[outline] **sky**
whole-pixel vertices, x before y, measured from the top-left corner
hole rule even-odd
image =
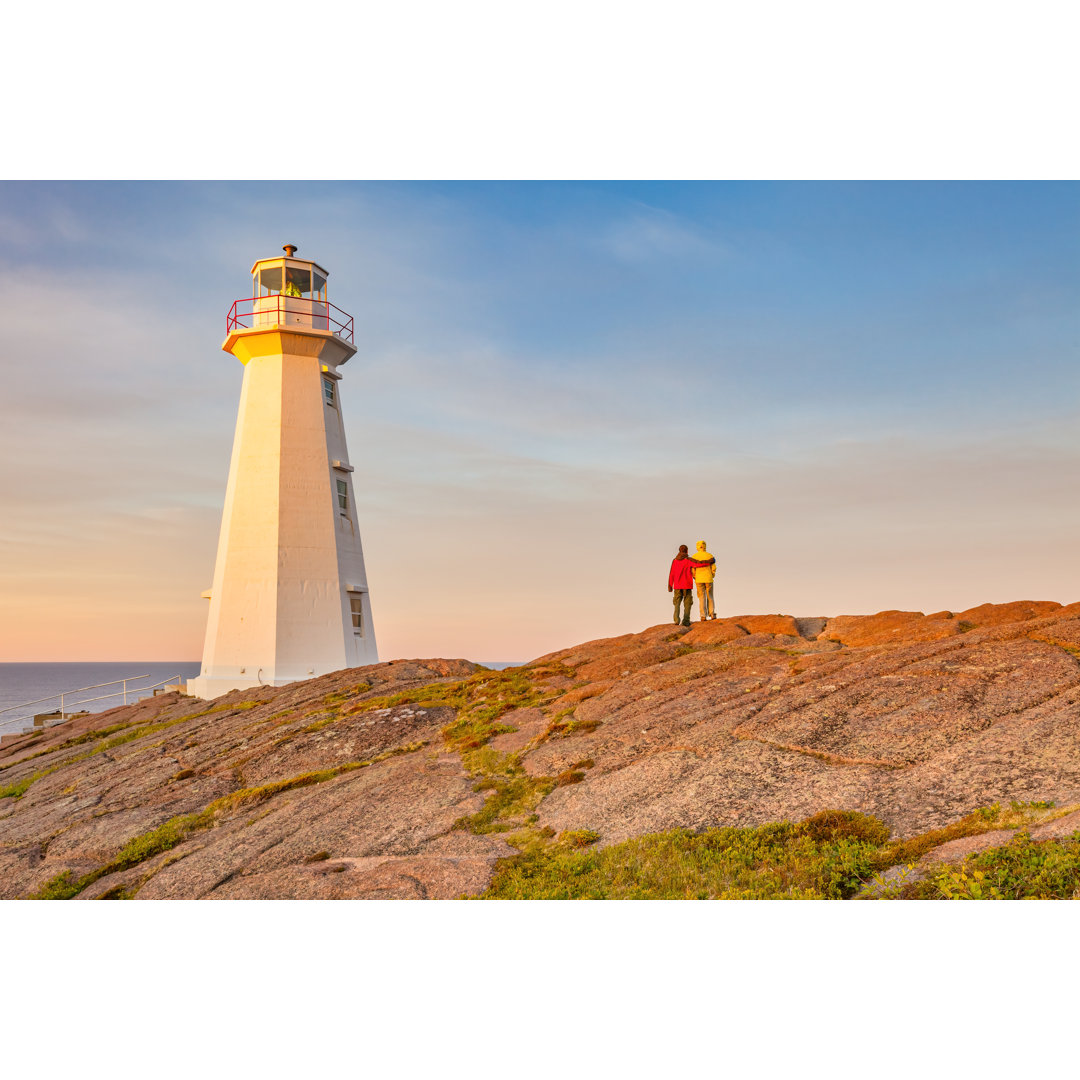
[[[588,639],[627,633],[670,619],[667,568],[679,544],[706,540],[718,563],[717,604],[720,615],[781,612],[798,616],[950,609],[1021,599],[1080,600],[1077,539],[1080,534],[1080,184],[1063,182],[554,183],[4,182],[0,192],[0,661],[199,659],[207,604],[242,374],[240,362],[220,350],[230,303],[250,294],[250,265],[290,244],[329,270],[329,299],[355,317],[357,350],[340,387],[381,659],[440,656],[517,662]]]

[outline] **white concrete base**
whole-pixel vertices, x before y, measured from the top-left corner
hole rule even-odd
[[[200,676],[187,681],[185,691],[187,695],[197,697],[204,700],[211,700],[235,690],[241,690],[265,685],[282,686],[294,680],[284,680],[276,682],[259,682],[257,678],[250,678],[246,676],[238,676],[230,678],[213,678]]]

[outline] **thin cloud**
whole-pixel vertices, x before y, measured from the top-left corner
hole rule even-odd
[[[382,655],[444,654],[519,660],[575,641],[647,625],[666,617],[665,569],[672,543],[707,538],[722,562],[721,610],[823,614],[901,606],[938,608],[1025,595],[1074,600],[1077,499],[1075,316],[1062,302],[1073,272],[1032,274],[1010,261],[1005,234],[980,232],[980,244],[1003,245],[999,276],[984,274],[982,248],[961,260],[924,230],[919,251],[897,270],[881,237],[816,228],[811,214],[780,232],[745,199],[737,247],[714,224],[726,215],[597,196],[564,208],[556,186],[539,213],[526,186],[515,191],[526,212],[503,211],[484,189],[385,185],[52,185],[36,200],[19,184],[0,189],[21,248],[0,254],[0,647],[11,658],[199,655],[224,488],[243,368],[220,349],[228,303],[247,292],[249,264],[288,240],[331,269],[331,298],[356,316],[358,353],[345,369],[341,391]],[[871,248],[879,274],[868,293],[858,276]],[[810,188],[789,189],[789,200],[817,198]],[[620,584],[602,589],[609,568]]]
[[[617,259],[631,264],[642,264],[657,260],[695,260],[728,254],[728,249],[716,240],[693,228],[668,211],[641,206],[628,216],[609,225],[601,237],[600,246]]]

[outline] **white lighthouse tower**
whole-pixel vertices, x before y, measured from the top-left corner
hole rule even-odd
[[[295,258],[296,247],[285,245],[285,256],[254,263],[252,298],[235,302],[229,314],[223,350],[234,354],[245,366],[212,588],[205,595],[210,605],[200,677],[188,681],[188,693],[205,698],[256,685],[279,685],[378,660],[342,412],[340,367],[355,353],[352,318],[327,301],[327,272],[316,263]]]

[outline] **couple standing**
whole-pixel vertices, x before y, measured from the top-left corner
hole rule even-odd
[[[668,590],[673,593],[674,613],[674,622],[690,627],[690,613],[693,600],[693,585],[696,584],[700,611],[700,621],[716,618],[713,593],[715,558],[706,551],[706,541],[698,541],[694,558],[689,558],[687,545],[681,545],[670,567]],[[683,613],[680,621],[680,606]]]

